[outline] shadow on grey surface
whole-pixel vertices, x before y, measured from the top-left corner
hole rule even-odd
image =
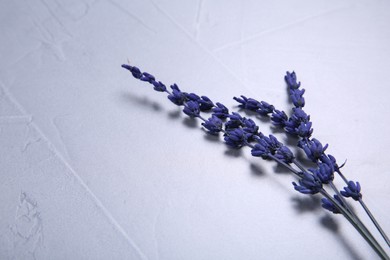
[[[160,104],[151,100],[146,96],[142,97],[131,94],[133,93],[127,92],[121,92],[120,95],[120,99],[125,103],[129,103],[139,105],[150,109],[154,111],[162,111],[162,108]]]
[[[254,163],[250,163],[250,168],[252,175],[258,177],[262,177],[266,175],[265,171],[263,167],[259,165]]]
[[[320,224],[326,229],[331,232],[336,239],[349,255],[350,255],[351,259],[358,260],[362,260],[363,258],[357,254],[357,253],[356,249],[352,247],[352,246],[345,238],[342,233],[339,232],[339,227],[333,216],[332,216],[328,214],[320,218]]]
[[[299,196],[295,196],[290,200],[292,200],[294,209],[299,213],[301,214],[307,212],[312,212],[316,211],[321,208],[321,200],[316,196],[304,196],[306,197]]]

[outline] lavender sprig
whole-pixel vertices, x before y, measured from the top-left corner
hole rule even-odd
[[[243,96],[234,99],[240,103],[240,107],[253,111],[262,116],[267,116],[271,114],[271,119],[274,124],[285,129],[287,133],[296,135],[301,138],[298,144],[312,162],[317,163],[318,168],[306,169],[298,162],[289,148],[280,142],[272,134],[268,137],[259,132],[258,127],[253,120],[246,118],[235,112],[229,113],[228,109],[221,103],[214,104],[208,97],[190,93],[182,92],[176,84],[170,85],[170,92],[161,81],[157,81],[153,75],[140,71],[137,67],[124,64],[122,67],[130,71],[135,78],[152,84],[155,91],[167,93],[170,101],[176,105],[183,106],[183,113],[192,118],[198,118],[203,121],[202,125],[210,134],[224,133],[224,140],[227,145],[234,148],[240,148],[246,146],[250,147],[252,156],[273,160],[289,169],[298,179],[298,185],[293,181],[294,189],[305,194],[314,194],[321,193],[324,197],[322,206],[334,213],[343,214],[346,218],[381,257],[388,260],[388,256],[368,230],[353,213],[348,207],[341,194],[347,197],[351,197],[361,202],[360,185],[349,182],[347,187],[340,194],[332,182],[334,177],[333,172],[336,171],[342,175],[333,156],[324,154],[327,147],[322,145],[317,139],[310,140],[313,130],[310,118],[302,109],[305,103],[303,96],[305,91],[299,89],[301,83],[296,81],[295,73],[287,73],[285,79],[288,86],[291,99],[294,105],[292,117],[288,118],[285,112],[276,110],[274,106],[263,101],[259,102],[253,99]],[[323,184],[330,184],[337,194],[333,198],[323,188]],[[201,116],[201,112],[212,110],[211,118],[206,119]],[[228,121],[224,121],[227,117]],[[252,142],[256,142],[253,146]],[[298,169],[294,168],[294,164]]]
[[[297,78],[295,72],[286,72],[285,81],[288,87],[290,98],[294,106],[292,109],[293,113],[289,119],[285,112],[275,109],[272,111],[271,120],[275,126],[283,128],[287,133],[299,137],[298,147],[303,149],[308,159],[317,165],[326,164],[331,167],[332,171],[337,172],[339,175],[347,185],[341,193],[330,180],[329,184],[333,190],[334,190],[342,204],[352,215],[362,228],[369,234],[369,231],[352,210],[349,204],[345,201],[344,197],[351,197],[355,200],[359,201],[361,205],[376,227],[388,245],[390,247],[390,241],[383,230],[361,198],[357,199],[358,194],[352,194],[354,190],[353,182],[349,181],[341,172],[340,169],[345,165],[338,166],[335,158],[329,154],[325,155],[325,151],[328,147],[327,143],[324,147],[316,138],[310,139],[313,132],[312,123],[309,115],[307,115],[303,109],[305,102],[303,95],[305,91],[304,89],[300,89],[301,83],[297,81]],[[246,108],[248,107],[247,103],[255,104],[259,104],[263,102],[252,98],[241,96],[243,99],[233,98],[240,103],[239,107],[249,110],[254,110]],[[360,185],[357,183],[358,189],[360,194]],[[253,106],[248,106],[252,109]]]

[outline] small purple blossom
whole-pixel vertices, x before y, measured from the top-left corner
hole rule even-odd
[[[276,137],[272,135],[269,135],[269,137],[263,135],[259,135],[257,138],[257,144],[254,145],[251,152],[253,156],[259,157],[259,156],[265,159],[269,158],[269,155],[272,155],[276,153],[282,147],[283,147],[282,143],[280,143]],[[279,156],[280,157],[284,157],[283,152],[286,152],[287,158],[286,156],[287,161],[290,156],[289,156],[287,150],[282,150]]]
[[[304,107],[305,103],[305,99],[304,99],[303,95],[305,91],[304,89],[300,90],[301,89],[290,89],[290,96],[291,100],[293,103],[295,107]]]
[[[285,123],[285,129],[288,133],[297,135],[298,133],[298,129],[302,122],[303,123],[308,123],[310,120],[310,116],[305,113],[301,108],[293,108],[293,113],[289,120]]]
[[[326,163],[332,167],[336,172],[340,170],[340,168],[341,168],[345,165],[345,161],[342,165],[339,166],[336,161],[335,157],[329,154],[327,155],[324,154],[324,155],[320,157],[322,158],[320,158],[321,162]]]
[[[306,194],[315,194],[319,192],[322,188],[322,183],[320,179],[314,175],[310,174],[306,172],[302,172],[302,177],[299,181],[299,185],[294,182],[293,181],[294,189],[301,193]]]
[[[259,127],[258,127],[252,119],[243,118],[242,120],[243,126],[243,131],[252,135],[257,135]]]
[[[199,102],[200,98],[197,94],[193,93],[184,93],[184,94],[188,100],[190,100],[194,101]]]
[[[354,181],[349,181],[347,187],[344,187],[344,191],[340,191],[341,194],[345,197],[351,197],[356,201],[357,201],[362,198],[362,194],[360,193],[361,189],[359,182],[356,182],[356,185]]]
[[[211,117],[203,123],[202,122],[203,127],[207,129],[211,134],[215,134],[219,133],[222,129],[222,127],[223,123],[221,119],[214,115],[211,116],[213,117]]]
[[[301,122],[299,126],[295,129],[296,134],[302,138],[310,138],[311,135],[313,131],[312,126],[312,122]]]
[[[152,75],[146,72],[143,72],[140,78],[141,81],[145,81],[151,83],[151,84],[155,81],[155,77]]]
[[[293,153],[291,151],[287,146],[282,146],[276,151],[275,156],[277,158],[288,164],[292,163],[294,159],[295,158]]]
[[[132,73],[133,77],[137,79],[140,79],[142,75],[141,71],[137,67],[128,65],[127,64],[123,64],[122,67],[128,70]]]
[[[328,146],[328,144],[327,143],[324,147],[321,143],[321,142],[314,138],[312,140],[308,140],[308,139],[303,140],[299,143],[299,147],[303,149],[306,155],[309,159],[315,163],[324,155],[324,153]]]
[[[242,126],[243,124],[243,118],[239,113],[233,112],[229,115],[229,119],[225,124],[225,129],[234,129]]]
[[[291,73],[287,71],[286,73],[285,80],[289,88],[293,89],[297,89],[299,88],[301,83],[297,81],[296,73],[294,71]]]
[[[240,103],[239,107],[256,112],[258,110],[261,105],[257,100],[250,98],[244,97],[246,96],[241,95],[241,98],[234,97],[233,99]]]
[[[284,111],[274,110],[271,117],[271,121],[272,121],[274,125],[281,127],[285,127],[286,123],[288,119],[288,118],[285,112]]]
[[[235,129],[226,131],[225,136],[224,134],[224,139],[227,145],[234,148],[240,148],[246,144],[246,139],[247,141],[248,134],[244,132],[241,128],[237,128]]]
[[[251,151],[252,156],[257,157],[262,157],[264,159],[268,159],[270,154],[271,154],[268,146],[258,143],[256,144],[255,144]]]
[[[214,115],[219,118],[221,119],[225,119],[226,118],[229,116],[229,110],[222,104],[217,102],[216,105],[217,106],[212,109],[213,113],[213,115]]]
[[[256,111],[259,115],[266,116],[274,111],[274,109],[275,109],[273,105],[271,105],[264,101],[260,101],[258,105],[258,109]]]
[[[200,113],[199,104],[196,102],[191,100],[186,103],[184,108],[183,111],[185,114],[191,117],[198,117]]]
[[[261,137],[261,141],[264,141],[268,146],[272,154],[274,154],[278,149],[282,147],[282,143],[278,141],[278,140],[275,136],[271,135],[268,137],[265,136]]]
[[[333,204],[333,202],[326,198],[322,198],[321,200],[322,204],[321,206],[325,209],[326,209],[334,213],[335,214],[339,214],[341,213],[337,207]],[[340,205],[340,206],[344,207],[344,205],[339,196],[335,195],[334,194],[334,198]]]
[[[160,81],[156,82],[158,81],[153,81],[152,83],[154,86],[154,90],[158,91],[159,92],[165,92],[166,90],[166,86]]]
[[[310,169],[310,170],[323,184],[327,184],[332,181],[333,181],[334,177],[334,175],[333,168],[332,168],[328,165],[324,163],[320,163],[317,169]]]
[[[203,111],[208,111],[214,107],[214,103],[206,96],[201,96],[201,97],[198,101],[200,106],[200,110]]]
[[[186,96],[185,93],[181,92],[179,88],[176,84],[173,84],[172,86],[171,84],[172,94],[168,95],[168,99],[175,104],[179,106],[183,105],[186,100]]]

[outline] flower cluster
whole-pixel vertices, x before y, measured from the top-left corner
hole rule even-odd
[[[297,81],[296,72],[287,72],[284,78],[287,85],[292,105],[290,117],[285,111],[279,110],[269,103],[244,96],[234,97],[234,100],[238,102],[241,109],[252,111],[261,116],[269,117],[274,125],[283,129],[287,134],[298,137],[297,147],[302,149],[308,161],[313,164],[314,168],[306,168],[297,159],[291,150],[273,135],[265,135],[259,131],[259,127],[252,119],[244,117],[237,112],[230,112],[226,106],[218,102],[214,102],[206,96],[200,96],[194,93],[189,93],[181,91],[177,84],[172,84],[169,90],[161,81],[157,81],[153,75],[142,71],[136,67],[125,64],[121,66],[128,70],[134,78],[150,83],[155,91],[167,93],[167,97],[173,104],[183,107],[183,113],[192,118],[201,119],[203,128],[210,134],[217,135],[222,131],[224,141],[228,146],[237,149],[244,147],[250,147],[252,156],[274,161],[284,166],[294,174],[299,181],[292,183],[295,190],[303,194],[315,195],[319,193],[324,196],[322,203],[323,208],[336,214],[341,214],[348,219],[378,254],[382,257],[387,255],[371,234],[355,214],[346,201],[346,197],[360,202],[386,241],[390,245],[386,236],[362,200],[361,187],[359,183],[347,180],[340,170],[343,166],[338,165],[334,156],[325,153],[329,144],[323,145],[317,138],[312,138],[313,132],[312,123],[308,114],[304,111],[305,101],[304,96],[305,90],[301,88],[301,83]],[[336,188],[333,182],[336,173],[343,179],[347,186],[341,191]],[[206,112],[212,115],[206,119],[201,115]],[[327,190],[331,190],[335,193],[332,197]]]

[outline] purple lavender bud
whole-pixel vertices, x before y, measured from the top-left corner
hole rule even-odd
[[[291,120],[295,122],[298,126],[300,122],[306,122],[310,121],[310,116],[305,113],[301,108],[293,108],[293,113],[291,117]]]
[[[155,81],[155,77],[152,75],[146,72],[143,72],[140,78],[141,81],[145,81],[151,83],[151,84]]]
[[[267,143],[272,154],[274,154],[278,149],[282,147],[282,143],[278,141],[276,137],[272,135],[269,135],[269,138],[265,136],[262,139]]]
[[[181,92],[179,88],[176,84],[173,84],[172,86],[171,84],[172,94],[168,95],[168,99],[175,104],[179,106],[183,105],[186,100],[186,98],[185,93]]]
[[[356,201],[358,201],[361,197],[362,199],[362,194],[360,193],[361,189],[359,182],[356,182],[356,185],[353,181],[349,181],[347,187],[344,187],[344,191],[340,191],[341,194],[345,197],[351,197]]]
[[[190,100],[194,101],[199,102],[200,98],[199,96],[193,93],[184,93],[187,99]]]
[[[258,109],[255,111],[259,114],[263,116],[267,116],[269,114],[273,112],[274,108],[274,106],[267,103],[268,102],[262,101],[258,103]]]
[[[322,188],[322,182],[314,175],[310,174],[306,172],[303,172],[302,175],[302,179],[299,180],[299,185],[294,182],[293,181],[294,189],[301,193],[306,194],[315,194],[319,192]]]
[[[309,138],[314,130],[310,127],[312,127],[312,123],[310,122],[301,122],[298,128],[295,129],[295,133],[299,136],[303,138]]]
[[[264,159],[268,159],[271,153],[268,146],[265,146],[259,143],[255,144],[251,151],[252,156],[257,157],[262,157]]]
[[[229,115],[229,110],[222,104],[218,102],[216,103],[216,107],[214,107],[212,111],[213,111],[213,115],[217,116],[218,118],[223,119],[227,118]]]
[[[215,134],[219,133],[222,129],[222,127],[223,123],[221,119],[220,119],[214,115],[212,115],[212,117],[208,119],[208,120],[201,124],[205,127],[210,133]]]
[[[242,128],[244,132],[248,134],[247,141],[249,142],[253,141],[255,136],[257,136],[259,127],[258,127],[252,119],[243,118],[242,123]]]
[[[331,201],[326,198],[322,198],[321,201],[322,201],[322,205],[321,205],[323,208],[328,210],[334,213],[335,214],[339,214],[341,213],[338,209]],[[335,200],[338,201],[341,206],[344,207],[344,205],[339,197],[340,196],[334,195]]]
[[[271,117],[271,121],[272,121],[274,125],[282,127],[285,127],[286,121],[287,123],[288,118],[285,112],[284,111],[274,110]]]
[[[308,123],[310,120],[310,116],[305,113],[301,108],[293,108],[293,113],[289,120],[285,122],[285,131],[291,134],[297,135],[298,133],[298,129],[303,121],[303,123]]]
[[[275,156],[277,158],[288,164],[292,163],[293,159],[295,158],[293,154],[289,148],[285,146],[282,146],[276,151]]]
[[[166,86],[160,81],[156,82],[158,81],[153,81],[152,83],[154,86],[154,90],[161,92],[165,92],[166,90]]]
[[[318,168],[316,169],[310,169],[310,170],[314,175],[320,179],[323,184],[327,184],[333,180],[334,179],[334,175],[333,170],[330,166],[324,163],[320,163]]]
[[[304,89],[300,90],[301,89],[290,89],[290,97],[292,101],[296,108],[297,107],[304,107],[305,103],[305,99],[304,99],[303,95],[305,91]]]
[[[137,67],[128,65],[127,64],[123,64],[122,67],[128,70],[132,73],[133,77],[137,79],[140,79],[142,75],[141,71]]]
[[[339,169],[343,167],[345,163],[343,165],[339,166],[336,161],[335,157],[329,154],[328,155],[324,155],[319,159],[323,162],[326,163],[334,169],[334,171],[339,171]]]
[[[201,100],[200,98],[198,101],[200,105],[200,110],[203,111],[207,111],[213,108],[214,107],[214,103],[206,96],[201,96]]]
[[[234,148],[239,148],[245,145],[246,143],[247,138],[247,134],[241,129],[239,128],[235,128],[237,129],[229,130],[227,131],[224,136],[224,139],[227,145]]]
[[[183,110],[184,113],[191,117],[198,117],[200,113],[199,104],[197,102],[193,101],[188,101],[185,105],[185,106]]]
[[[234,129],[242,126],[243,124],[243,117],[238,113],[234,112],[233,111],[231,115],[229,115],[229,122],[228,120],[225,124],[225,128],[228,129]]]
[[[324,155],[324,151],[327,149],[328,145],[327,143],[323,148],[321,142],[314,138],[310,141],[306,141],[300,142],[300,146],[304,151],[308,158],[315,163]]]
[[[239,107],[253,111],[257,111],[258,110],[261,104],[257,100],[250,98],[246,98],[245,96],[241,95],[241,98],[234,97],[233,99],[240,103]]]
[[[259,128],[252,119],[243,118],[242,123],[243,121],[243,128],[244,132],[249,133],[255,135],[257,134]]]
[[[293,89],[297,89],[299,88],[301,83],[299,81],[297,84],[297,79],[296,75],[294,71],[291,73],[287,71],[286,74],[286,76],[284,77],[287,84],[289,88]]]

